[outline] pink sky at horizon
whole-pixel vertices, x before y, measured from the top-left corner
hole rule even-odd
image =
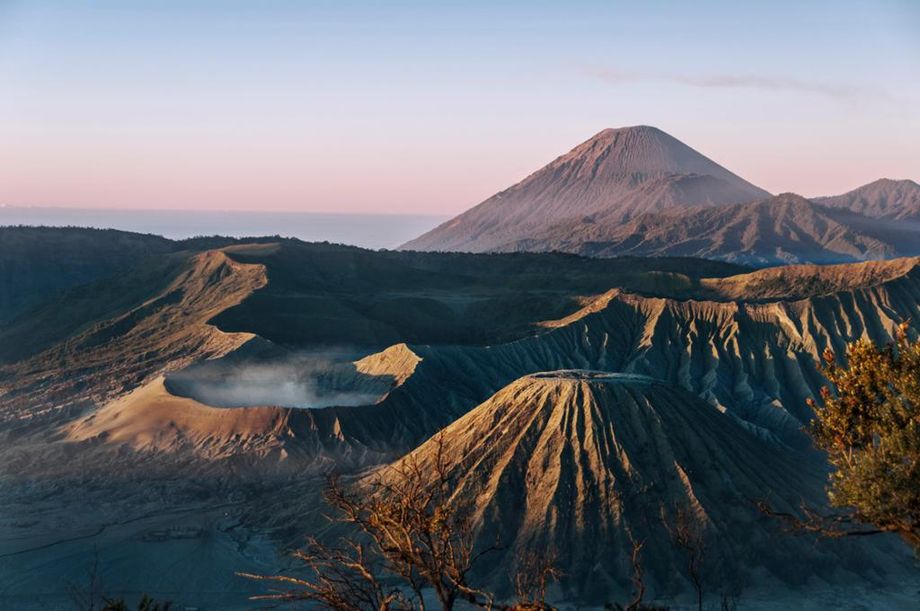
[[[0,4],[0,143],[0,206],[456,214],[510,186],[604,128],[640,124],[655,125],[749,181],[773,193],[792,191],[807,197],[842,193],[882,177],[920,181],[920,79],[904,78],[920,72],[920,5],[892,0],[868,7],[856,2],[777,3],[769,8],[737,7],[711,2],[656,11],[620,3],[583,2],[569,7],[496,7],[486,2],[438,8],[408,0],[388,9],[363,2],[300,4],[274,0],[257,9],[247,3],[91,2],[84,6],[52,1]]]
[[[168,162],[145,163],[142,156],[110,154],[100,159],[85,158],[62,161],[60,165],[33,163],[11,175],[0,169],[0,193],[3,205],[78,208],[197,209],[420,214],[457,214],[527,176],[587,137],[583,133],[559,150],[547,146],[483,142],[483,154],[468,148],[459,155],[448,151],[433,152],[421,143],[417,152],[401,151],[390,160],[383,149],[375,152],[379,159],[365,159],[358,167],[385,165],[380,176],[351,176],[337,164],[312,163],[295,155],[272,157],[271,162],[231,154],[222,159],[195,160],[170,155]],[[808,197],[843,193],[879,178],[917,179],[917,175],[889,171],[902,165],[896,154],[864,156],[846,146],[839,146],[832,164],[810,162],[809,156],[783,150],[781,146],[761,147],[742,156],[741,143],[721,142],[719,155],[715,143],[709,147],[683,140],[749,181],[774,193],[792,191]],[[824,154],[835,147],[816,145],[814,155]],[[0,164],[7,168],[17,165],[0,153]]]

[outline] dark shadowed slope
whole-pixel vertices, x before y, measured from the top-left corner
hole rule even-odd
[[[68,407],[81,408],[123,393],[165,370],[225,354],[253,338],[252,334],[224,333],[207,323],[212,317],[238,303],[267,282],[263,266],[238,263],[219,250],[198,253],[171,253],[155,263],[126,276],[73,290],[58,302],[47,304],[10,327],[0,329],[0,419],[31,419],[41,414],[66,412]]]
[[[896,230],[880,231],[879,222],[856,213],[821,206],[794,194],[784,194],[763,201],[737,205],[674,211],[643,215],[625,223],[613,223],[582,219],[555,226],[530,238],[508,244],[497,250],[512,251],[560,251],[592,256],[686,256],[710,258],[758,266],[794,263],[839,263],[913,255],[920,251],[920,243],[916,243],[912,252],[909,237]]]
[[[916,222],[920,226],[920,185],[911,180],[901,180],[881,179],[841,195],[814,199],[815,201],[829,207],[844,208],[874,218]]]
[[[812,538],[780,536],[780,526],[761,514],[752,501],[767,498],[777,507],[795,511],[802,499],[819,504],[823,471],[819,462],[759,440],[734,419],[685,390],[642,376],[576,370],[534,374],[517,379],[404,458],[434,476],[438,459],[448,466],[455,504],[472,515],[483,548],[498,540],[502,548],[490,557],[487,579],[507,592],[519,563],[530,554],[553,555],[568,596],[584,602],[600,603],[630,598],[630,556],[634,543],[643,543],[642,560],[650,597],[690,592],[684,552],[673,543],[669,532],[679,511],[689,512],[707,539],[706,589],[774,583],[799,584],[813,577],[837,577],[841,571],[870,571],[891,560],[839,542],[816,544]]]
[[[497,343],[532,334],[538,321],[565,315],[579,308],[577,296],[605,291],[613,284],[639,291],[670,290],[691,286],[703,275],[726,276],[746,269],[730,264],[687,259],[590,259],[557,253],[500,255],[453,253],[375,252],[352,247],[285,241],[279,250],[262,255],[241,253],[231,255],[241,262],[263,264],[268,270],[270,284],[239,305],[218,316],[213,322],[223,330],[246,330],[286,346],[312,344],[383,346],[399,342],[481,344]]]
[[[606,222],[617,222],[645,213],[683,206],[709,206],[745,202],[768,197],[768,193],[745,181],[671,136],[653,127],[640,126],[604,130],[514,186],[495,195],[477,206],[403,246],[410,250],[488,251],[515,240],[530,237],[557,223],[587,217]]]
[[[175,249],[173,241],[157,236],[118,231],[83,228],[58,229],[43,227],[0,227],[0,324],[35,306],[68,288],[102,279],[128,267],[147,257],[164,254]]]
[[[117,230],[82,227],[0,226],[0,323],[12,324],[14,318],[24,315],[31,309],[57,299],[67,290],[110,278],[140,265],[156,266],[169,252],[198,251],[217,248],[241,242],[241,239],[218,236],[192,238],[176,241],[159,236]]]

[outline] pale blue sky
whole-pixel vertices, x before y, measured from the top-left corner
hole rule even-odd
[[[841,192],[882,176],[920,179],[920,4],[913,0],[812,2],[431,2],[277,1],[0,1],[0,204],[22,205],[455,213],[515,182],[604,127],[655,124],[765,189],[815,195]]]

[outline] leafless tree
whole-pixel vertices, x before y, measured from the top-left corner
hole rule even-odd
[[[555,558],[550,554],[545,555],[531,552],[524,555],[518,565],[514,580],[517,602],[512,608],[522,611],[544,611],[552,608],[547,602],[547,589],[551,583],[558,580],[562,575],[561,571],[555,566]]]
[[[343,539],[341,548],[328,547],[312,537],[304,549],[296,551],[293,555],[304,564],[312,575],[308,579],[280,575],[264,576],[244,573],[240,575],[254,579],[273,582],[281,586],[269,594],[253,596],[252,600],[270,600],[290,602],[301,601],[312,601],[330,609],[353,611],[375,610],[380,611],[399,611],[425,607],[421,601],[416,604],[406,598],[398,587],[385,585],[378,577],[375,564],[369,557],[365,545]]]
[[[634,541],[631,554],[632,576],[634,591],[633,599],[626,605],[626,611],[637,611],[642,609],[646,588],[644,580],[644,571],[641,559],[641,552],[645,542]]]
[[[624,606],[618,602],[604,607],[616,611],[667,611],[668,607],[662,607],[653,605],[649,605],[644,602],[644,598],[646,591],[645,576],[644,567],[642,563],[642,550],[644,546],[644,542],[633,540],[630,558],[632,568],[633,598]]]
[[[100,562],[98,550],[94,545],[92,560],[87,568],[86,575],[84,583],[72,583],[68,584],[68,588],[71,600],[75,608],[80,611],[96,611],[100,609],[104,603],[103,598],[103,589],[100,568]]]
[[[98,549],[94,545],[92,561],[87,569],[86,582],[81,584],[71,583],[68,588],[73,605],[79,611],[129,611],[129,607],[123,598],[111,598],[106,596],[102,582]],[[144,593],[137,607],[137,611],[169,611],[172,607],[171,602],[157,602],[148,595]]]
[[[740,597],[740,589],[731,587],[720,592],[720,611],[736,611],[738,607],[738,600]]]
[[[337,548],[328,547],[314,539],[296,555],[313,575],[304,579],[281,575],[243,575],[247,577],[282,584],[284,589],[256,597],[261,600],[310,601],[341,611],[373,610],[380,611],[425,610],[424,590],[432,590],[443,611],[450,611],[459,600],[480,608],[495,608],[494,595],[471,584],[469,575],[485,555],[497,549],[496,545],[476,550],[475,534],[470,517],[459,512],[452,498],[451,465],[447,464],[442,436],[435,439],[435,452],[424,459],[413,453],[394,466],[384,469],[368,484],[361,486],[346,486],[334,476],[327,483],[326,500],[336,511],[334,521],[347,526],[355,533],[355,538],[343,538]]]
[[[674,514],[673,523],[671,527],[671,537],[674,543],[685,552],[687,563],[687,574],[696,591],[698,611],[703,611],[704,587],[703,565],[706,553],[706,547],[705,526],[690,507],[678,507]]]
[[[851,513],[842,513],[824,514],[807,505],[803,504],[799,507],[797,513],[775,510],[769,502],[760,500],[754,502],[760,511],[767,516],[781,521],[789,533],[809,533],[828,538],[837,538],[870,536],[888,533],[892,531],[872,527],[859,520]]]

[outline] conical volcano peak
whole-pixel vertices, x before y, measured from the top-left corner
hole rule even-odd
[[[712,176],[725,180],[738,179],[735,175],[662,130],[649,126],[610,128],[603,130],[554,162],[554,166],[569,164],[584,164],[594,179],[605,176],[609,177],[634,176],[649,178],[683,174],[704,175]]]
[[[494,557],[498,569],[489,573],[495,589],[507,588],[505,576],[514,574],[517,556],[551,551],[565,576],[562,586],[592,601],[608,600],[612,591],[627,595],[630,585],[621,567],[628,566],[633,541],[642,540],[652,552],[646,559],[647,576],[657,583],[680,589],[683,559],[669,541],[669,519],[681,508],[691,508],[723,554],[738,547],[760,557],[773,546],[773,526],[764,522],[749,500],[780,490],[795,490],[803,499],[811,481],[821,481],[819,472],[800,465],[797,457],[765,444],[735,419],[682,388],[646,376],[587,370],[558,370],[531,374],[517,379],[404,458],[434,478],[434,464],[447,464],[452,493],[460,511],[471,516],[482,545],[501,537],[504,551]],[[799,569],[788,571],[784,561],[769,561],[769,568],[780,580],[794,579]]]
[[[618,144],[623,145],[630,143],[644,144],[653,142],[657,140],[669,142],[679,142],[678,140],[659,128],[647,125],[637,125],[635,126],[615,127],[605,128],[594,135],[583,144],[592,143],[600,143],[608,145]]]
[[[466,212],[402,247],[417,250],[455,250],[475,252],[497,250],[518,240],[532,238],[562,223],[590,218],[595,222],[618,223],[642,214],[695,206],[718,206],[753,201],[769,197],[769,193],[747,182],[672,136],[655,127],[640,126],[604,129],[513,186],[497,194]]]
[[[663,130],[651,125],[633,125],[635,126],[611,127],[603,129],[594,135],[589,141],[596,140],[612,140],[624,137],[632,137],[637,138],[641,137],[652,138],[661,138],[673,141],[677,140]]]

